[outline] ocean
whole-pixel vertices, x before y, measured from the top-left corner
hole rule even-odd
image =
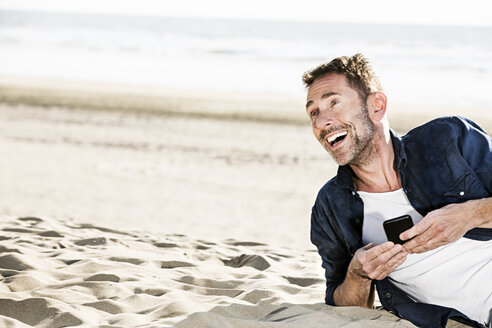
[[[492,27],[452,26],[385,25],[318,22],[292,22],[112,15],[11,11],[0,11],[0,75],[118,83],[212,90],[227,93],[238,91],[264,92],[304,98],[305,90],[301,80],[302,73],[320,63],[341,55],[350,55],[360,52],[369,58],[387,93],[390,102],[418,105],[437,105],[472,108],[492,109],[492,99],[489,95],[492,84]]]

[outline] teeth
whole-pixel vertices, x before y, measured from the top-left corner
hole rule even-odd
[[[328,142],[331,144],[333,144],[334,141],[339,137],[341,137],[347,135],[347,131],[342,131],[344,132],[340,132],[335,134],[328,138]]]

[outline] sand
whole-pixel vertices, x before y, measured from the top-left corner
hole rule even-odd
[[[308,122],[304,110],[305,96],[264,92],[253,92],[237,91],[222,92],[218,90],[203,89],[197,90],[163,87],[80,81],[29,78],[3,75],[0,78],[0,103],[69,108],[79,108],[96,110],[115,111],[119,113],[138,112],[142,114],[152,114],[172,116],[213,118],[219,120],[254,121],[305,126]],[[470,107],[443,105],[439,106],[422,103],[417,94],[413,103],[395,102],[388,94],[388,115],[393,129],[403,132],[439,116],[452,115],[460,115],[475,120],[487,131],[492,131],[492,108],[483,105],[479,107]]]
[[[59,108],[47,108],[28,106],[0,106],[0,150],[5,160],[0,161],[0,212],[7,215],[73,218],[82,221],[141,230],[180,233],[199,238],[247,238],[248,240],[293,246],[305,249],[312,247],[309,241],[310,210],[318,189],[335,170],[335,166],[313,138],[308,127],[255,122],[240,122],[200,118],[157,116]]]
[[[329,326],[364,327],[413,327],[408,323],[385,311],[346,307],[334,308],[319,303],[323,296],[323,280],[320,275],[315,251],[303,252],[283,247],[276,248],[265,244],[228,239],[220,242],[193,239],[182,235],[116,230],[90,224],[81,224],[74,221],[31,217],[19,218],[2,217],[0,269],[0,327],[60,327],[84,325],[94,327],[254,327],[324,327]]]
[[[0,271],[0,327],[63,327],[67,326],[112,327],[384,327],[413,327],[408,323],[383,310],[373,310],[356,307],[331,307],[324,305],[324,280],[319,257],[309,240],[309,214],[317,191],[336,171],[336,166],[313,137],[306,119],[297,113],[299,103],[269,95],[257,95],[237,98],[205,94],[128,87],[13,80],[0,78]],[[409,124],[418,122],[423,116],[416,116]],[[490,122],[483,119],[482,125],[489,126]],[[453,322],[450,327],[461,326]]]

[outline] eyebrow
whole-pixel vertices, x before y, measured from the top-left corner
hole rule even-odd
[[[340,95],[340,93],[331,91],[326,93],[321,96],[321,99],[325,99],[334,95]],[[306,106],[305,104],[306,110],[313,102],[313,100],[308,100],[310,101],[307,101]]]

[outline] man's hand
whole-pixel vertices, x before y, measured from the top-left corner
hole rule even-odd
[[[382,280],[392,272],[405,261],[408,253],[402,246],[391,242],[387,242],[376,246],[371,243],[360,249],[356,252],[349,266],[348,271],[349,274],[354,274],[364,279],[377,280]]]
[[[379,245],[369,244],[364,247],[357,250],[349,265],[346,277],[343,283],[336,288],[333,296],[336,305],[341,306],[361,306],[371,308],[374,302],[374,286],[371,281],[374,279],[379,280],[384,278],[392,272],[406,260],[407,253],[401,245],[395,245],[391,242],[387,242]]]
[[[486,199],[472,200],[459,204],[451,204],[430,212],[419,222],[411,228],[399,235],[401,240],[405,240],[412,239],[403,244],[408,253],[422,253],[453,242],[459,239],[469,230],[476,227],[488,227],[490,224],[491,214],[490,210],[492,202],[491,197]]]

